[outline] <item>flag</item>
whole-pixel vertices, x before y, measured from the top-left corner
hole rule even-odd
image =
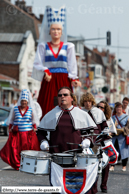
[[[97,179],[98,170],[98,166],[99,162],[97,162],[93,164],[86,167],[80,168],[76,167],[72,168],[63,168],[57,164],[53,162],[51,164],[50,181],[53,186],[60,186],[62,190],[61,194],[83,194],[90,190],[96,181]]]
[[[105,147],[103,147],[104,152],[109,156],[109,164],[115,164],[117,162],[118,156],[119,155],[114,146],[112,142],[110,141],[105,141],[107,142],[103,142],[105,143]]]

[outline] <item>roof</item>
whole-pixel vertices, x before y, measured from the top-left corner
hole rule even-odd
[[[6,43],[6,44],[4,43],[0,43],[0,63],[2,62],[11,61],[9,62],[17,61],[18,56],[21,48],[22,44],[18,44],[14,43],[12,44]]]
[[[122,70],[122,71],[126,71],[119,65],[118,64],[118,68]]]
[[[10,64],[11,62],[11,64],[15,62],[15,65],[17,61],[18,65],[21,61],[26,47],[25,41],[31,33],[32,32],[28,30],[28,31],[25,32],[27,33],[0,33],[0,61],[1,65],[3,63],[9,64],[8,63]]]
[[[104,63],[101,55],[97,53],[85,46],[84,47],[84,53],[86,54],[88,52],[92,53],[91,54],[91,63],[93,64],[97,64],[95,63],[100,64],[104,66]]]
[[[0,32],[21,32],[23,33],[28,30],[31,30],[33,34],[35,40],[37,40],[39,37],[39,32],[38,25],[41,24],[40,18],[37,18],[34,13],[31,13],[27,5],[26,10],[22,9],[22,4],[20,8],[20,6],[15,5],[8,0],[2,0],[4,1],[0,1],[0,3],[8,5],[4,8],[4,7],[1,8],[3,12],[6,13],[3,17],[6,16],[4,19],[4,23],[3,21],[1,25],[2,27],[2,31]],[[26,20],[23,20],[22,22],[22,16],[25,16]],[[32,24],[31,27],[28,25],[28,21]],[[23,25],[20,25],[19,26],[19,21],[22,24],[23,22]],[[24,21],[26,21],[25,27],[24,25]],[[9,10],[4,10],[7,8]],[[11,20],[8,18],[11,17]],[[7,25],[9,25],[9,29],[8,27]],[[11,22],[8,21],[10,20]],[[17,24],[17,28],[16,26]],[[0,6],[1,7],[1,4]],[[20,27],[21,26],[23,27]]]
[[[16,92],[21,92],[21,90],[20,89],[13,86],[10,86],[14,89],[12,90]]]
[[[0,81],[7,81],[7,82],[11,81],[14,82],[12,81],[17,82],[16,80],[8,76],[1,74],[0,75]]]
[[[0,33],[0,42],[11,42],[9,43],[14,42],[22,42],[23,40],[24,34],[22,33]]]

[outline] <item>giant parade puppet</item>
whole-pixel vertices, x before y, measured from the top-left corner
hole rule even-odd
[[[39,42],[37,49],[36,57],[35,58],[33,68],[33,72],[32,76],[33,78],[42,82],[38,98],[38,103],[39,103],[41,107],[43,112],[43,116],[48,112],[53,109],[56,104],[57,106],[57,93],[60,88],[64,86],[69,86],[72,90],[72,86],[76,87],[80,85],[81,84],[78,79],[77,72],[77,66],[75,54],[74,44],[67,42],[66,18],[66,8],[63,6],[58,10],[53,9],[51,6],[47,6],[45,12],[41,28]]]

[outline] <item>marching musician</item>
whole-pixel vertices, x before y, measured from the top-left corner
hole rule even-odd
[[[113,121],[111,117],[111,109],[107,102],[105,101],[100,101],[97,106],[97,108],[98,108],[103,111],[104,114],[106,118],[106,120],[108,127],[108,132],[111,136],[117,133],[116,130],[116,128]],[[107,189],[107,185],[106,187],[108,178],[109,170],[109,163],[106,167],[106,168],[103,169],[102,174],[102,181],[101,188],[105,189],[106,191]]]
[[[90,146],[90,141],[91,140],[87,139],[82,140],[81,134],[85,134],[87,130],[98,128],[94,122],[87,113],[83,111],[79,108],[72,105],[73,99],[73,95],[71,89],[67,87],[63,87],[59,89],[58,94],[58,100],[59,106],[57,106],[44,116],[40,123],[39,127],[38,128],[38,138],[40,142],[41,142],[40,147],[43,151],[49,148],[49,146],[58,145],[58,147],[50,147],[49,151],[52,153],[61,153],[65,151],[78,148],[78,145],[70,145],[66,143],[69,142],[73,142],[71,143],[82,144],[84,148],[85,147]],[[47,135],[49,135],[50,139],[48,144],[48,140]]]
[[[24,88],[21,92],[17,105],[11,110],[8,121],[9,127],[9,137],[4,147],[1,149],[0,154],[2,160],[7,163],[14,168],[14,169],[19,170],[20,164],[20,160],[21,156],[20,155],[21,151],[26,150],[35,150],[39,151],[40,149],[38,139],[36,135],[37,127],[39,124],[39,120],[35,112],[33,101],[29,90]]]
[[[97,126],[88,114],[79,108],[72,105],[73,101],[73,95],[71,89],[67,87],[63,87],[59,89],[58,94],[58,101],[59,105],[57,106],[45,115],[41,121],[41,122],[38,128],[38,138],[41,143],[40,146],[41,150],[47,150],[49,149],[50,153],[61,153],[64,151],[75,149],[78,149],[78,145],[73,145],[67,144],[67,142],[71,142],[77,144],[82,144],[82,147],[85,148],[90,147],[92,143],[91,141],[92,141],[89,137],[84,139],[82,139],[81,135],[86,134],[90,129],[95,130],[97,129]],[[89,194],[93,193],[91,188],[88,194]],[[56,146],[54,145],[58,145],[58,147],[53,147],[51,146]],[[47,137],[47,136],[49,136],[49,141]]]
[[[95,107],[96,103],[94,98],[92,94],[87,92],[86,94],[83,94],[80,100],[80,104],[83,108],[84,106],[83,110],[88,113],[93,120],[97,126],[98,128],[97,127],[94,131],[94,133],[99,134],[103,131],[104,133],[108,133],[108,127],[104,113],[99,108]],[[108,177],[109,166],[107,166],[104,170],[104,172],[105,176],[104,174],[105,179],[102,179],[101,188],[102,192],[107,193],[107,185],[106,185]],[[95,191],[93,192],[97,192],[97,184],[95,188],[94,186]],[[94,141],[95,143],[96,136],[94,136]],[[107,171],[106,169],[107,167]],[[103,175],[103,172],[102,173]]]

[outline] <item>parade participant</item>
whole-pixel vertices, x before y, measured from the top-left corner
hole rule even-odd
[[[106,118],[106,122],[108,126],[108,132],[110,135],[117,134],[116,129],[116,128],[113,121],[111,117],[111,111],[112,111],[110,107],[106,101],[100,101],[97,106],[97,108],[101,109],[103,111]]]
[[[121,155],[122,163],[122,171],[126,171],[126,167],[129,155],[129,145],[126,144],[126,135],[129,135],[129,116],[123,113],[122,106],[122,104],[121,103],[117,103],[114,110],[114,114],[112,118],[114,123],[115,123],[116,128],[117,132],[117,136],[116,134],[112,139],[112,141],[114,145],[119,153],[120,157]],[[111,166],[110,170],[113,171],[114,171],[114,166]]]
[[[38,102],[37,103],[34,99],[35,93],[34,94],[32,93],[31,93],[33,100],[35,111],[37,114],[39,121],[42,116],[42,110]]]
[[[122,102],[122,105],[123,113],[127,114],[128,116],[129,114],[129,107],[128,106],[129,102],[129,98],[125,97],[124,98]]]
[[[108,126],[106,122],[106,119],[104,114],[99,108],[95,107],[96,103],[94,98],[92,94],[90,93],[85,93],[87,94],[83,94],[80,100],[80,105],[85,108],[82,109],[87,112],[91,117],[95,123],[97,125],[98,129],[94,130],[94,133],[99,134],[103,131],[103,132],[108,133]],[[107,187],[106,183],[107,183],[109,167],[107,165],[107,171],[105,168],[102,172],[103,175],[104,173],[104,179],[102,179],[101,188],[102,192],[108,193],[107,192]],[[96,138],[94,135],[94,143]],[[97,189],[97,184],[95,189],[96,191]]]
[[[78,80],[77,73],[77,65],[76,61],[74,45],[73,43],[68,43],[67,41],[66,24],[66,8],[63,6],[58,10],[53,9],[51,6],[47,6],[45,12],[41,29],[39,43],[33,67],[33,72],[32,77],[37,80],[42,81],[42,82],[39,94],[38,100],[37,100],[41,107],[44,115],[48,112],[54,108],[57,102],[57,94],[60,87],[66,86],[70,87],[72,90],[72,86],[76,87],[77,86],[81,84]]]
[[[84,134],[91,129],[95,129],[97,128],[95,124],[88,114],[83,111],[79,108],[72,105],[73,101],[73,95],[71,89],[67,87],[63,87],[59,90],[58,95],[58,100],[59,106],[57,106],[44,116],[38,128],[38,136],[39,140],[41,143],[40,147],[43,151],[49,148],[49,146],[58,145],[58,147],[50,147],[50,152],[53,153],[61,153],[61,152],[73,149],[77,149],[79,145],[70,145],[66,143],[69,142],[79,144],[81,143],[83,147],[89,147],[91,143],[89,139],[86,139],[82,140],[81,134]],[[49,144],[48,141],[47,136],[50,131],[49,138],[50,136]]]
[[[108,133],[111,135],[113,135],[117,133],[116,130],[114,123],[111,117],[111,109],[107,102],[105,101],[100,101],[97,106],[98,108],[102,110],[106,118],[106,120],[108,127]],[[107,185],[109,170],[109,163],[102,171],[102,180],[101,189],[106,191],[107,189]]]
[[[97,127],[94,122],[88,114],[79,108],[72,105],[73,101],[73,95],[71,89],[67,87],[63,87],[59,89],[58,94],[58,102],[59,106],[57,106],[45,115],[41,121],[41,122],[38,128],[38,133],[39,141],[41,142],[40,146],[41,150],[47,150],[49,149],[50,153],[60,153],[65,151],[74,149],[78,149],[78,145],[78,144],[82,144],[82,148],[84,148],[92,146],[92,141],[89,137],[84,139],[81,137],[81,133],[83,135],[89,133],[90,129],[95,130]],[[91,188],[88,192],[88,194],[95,194],[95,192]],[[77,144],[77,145],[71,145],[66,143],[69,142]],[[47,135],[49,136],[49,140],[48,142]],[[56,145],[59,147],[51,147],[54,146]]]
[[[30,93],[29,90],[26,89],[22,90],[17,104],[18,105],[11,109],[8,121],[9,127],[9,137],[4,147],[1,149],[0,154],[2,160],[7,163],[14,168],[14,169],[19,170],[20,164],[20,152],[24,150],[40,150],[39,143],[36,135],[37,127],[39,124],[39,119],[38,119],[34,110],[34,107],[32,98]]]

